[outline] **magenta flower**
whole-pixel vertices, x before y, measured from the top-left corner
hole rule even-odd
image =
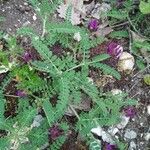
[[[135,107],[131,106],[130,106],[126,108],[125,107],[124,112],[126,117],[131,117],[131,118],[135,117],[136,113],[136,111]]]
[[[106,150],[116,150],[117,146],[116,148],[116,145],[111,144],[107,143],[106,144]]]
[[[107,47],[107,53],[111,56],[115,58],[119,58],[121,55],[123,51],[123,47],[115,42],[110,42]]]
[[[94,19],[90,20],[90,21],[88,25],[89,30],[94,31],[96,31],[98,29],[99,21],[97,19]]]
[[[49,128],[48,132],[50,132],[48,134],[52,140],[56,140],[57,138],[63,134],[63,130],[58,127],[60,126],[56,125],[54,125],[50,128]]]
[[[27,95],[27,93],[26,92],[22,90],[18,90],[16,93],[16,95],[22,98],[26,97]]]
[[[118,8],[122,7],[125,1],[126,0],[117,0],[116,5]]]
[[[23,56],[22,56],[24,61],[27,62],[31,61],[33,58],[31,52],[26,52],[28,51],[24,52]]]

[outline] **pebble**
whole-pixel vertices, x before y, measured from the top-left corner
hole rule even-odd
[[[121,116],[121,121],[117,126],[118,129],[122,129],[125,128],[129,121],[130,117],[127,117],[124,115]]]
[[[98,126],[97,128],[92,128],[91,131],[92,133],[102,138],[102,140],[108,143],[113,144],[115,143],[110,134],[105,131],[104,130],[102,127]]]
[[[125,131],[124,137],[127,139],[135,139],[137,137],[137,133],[135,131],[128,129]]]
[[[146,133],[145,138],[146,141],[149,141],[150,139],[150,133]]]
[[[136,145],[134,141],[131,141],[129,146],[128,150],[136,150]]]
[[[113,95],[120,94],[123,92],[119,89],[115,89],[111,90],[111,91]]]
[[[113,137],[119,130],[120,129],[113,127],[109,127],[108,131]]]
[[[34,21],[37,20],[36,14],[34,14],[32,18],[33,18]]]
[[[150,114],[150,105],[147,106],[147,112],[149,116]]]

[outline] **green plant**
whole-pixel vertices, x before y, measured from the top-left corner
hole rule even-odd
[[[139,7],[141,12],[144,14],[149,14],[150,12],[150,0],[148,0],[148,2],[143,1],[141,0],[140,3]]]
[[[113,95],[110,93],[105,93],[104,95],[100,97],[100,100],[98,103],[94,104],[93,108],[87,113],[83,113],[81,114],[77,123],[76,129],[78,129],[80,134],[84,140],[85,139],[88,143],[90,141],[91,137],[90,133],[91,129],[96,127],[99,126],[103,127],[104,126],[111,126],[116,124],[120,122],[121,111],[120,113],[120,111],[122,107],[130,105],[136,105],[136,101],[133,100],[128,98],[125,101],[125,99],[127,96],[127,94],[121,94]],[[105,108],[103,111],[103,113],[100,112],[102,104],[99,102],[101,101],[104,102]]]
[[[9,52],[1,52],[5,55],[1,56],[4,64],[5,62],[10,63],[3,58],[11,55],[13,59],[17,64],[10,69],[11,81],[17,78],[16,88],[26,92],[26,96],[22,98],[15,95],[12,96],[19,98],[14,116],[5,117],[5,108],[7,105],[7,99],[5,99],[5,94],[6,86],[2,86],[0,90],[1,105],[0,120],[0,127],[4,132],[3,136],[0,140],[0,146],[4,149],[11,149],[15,150],[19,149],[23,150],[28,149],[40,149],[46,144],[49,149],[54,150],[59,150],[60,148],[67,138],[68,126],[63,119],[65,112],[72,103],[79,104],[82,100],[82,95],[85,94],[90,99],[92,107],[90,111],[79,114],[75,110],[75,114],[78,119],[76,127],[76,131],[79,131],[85,141],[90,145],[90,149],[93,150],[100,149],[100,146],[98,142],[91,133],[91,129],[97,125],[108,126],[118,123],[120,118],[121,112],[120,113],[121,108],[127,105],[136,105],[135,101],[128,99],[125,101],[127,95],[123,94],[115,95],[109,93],[103,94],[96,85],[96,84],[89,81],[89,74],[92,69],[101,70],[102,74],[107,74],[111,75],[117,79],[121,78],[120,74],[113,68],[105,64],[103,61],[109,59],[109,55],[104,53],[93,57],[90,56],[90,49],[102,43],[107,40],[105,37],[97,38],[91,38],[90,33],[86,28],[72,25],[68,19],[61,23],[54,22],[50,23],[49,18],[56,8],[58,4],[60,4],[61,0],[51,1],[51,6],[48,0],[39,1],[37,0],[31,0],[29,1],[41,18],[43,26],[42,27],[42,32],[39,36],[34,30],[35,29],[25,27],[18,30],[17,35],[28,36],[31,38],[31,43],[36,52],[40,57],[36,60],[24,63],[20,62],[17,57],[21,55],[23,50],[17,44],[16,37],[5,38]],[[48,132],[48,128],[52,129],[52,127],[58,124],[64,132],[55,139],[51,139],[49,142]],[[43,110],[44,116],[38,127],[33,127],[33,123],[38,112],[38,110]],[[59,43],[63,51],[61,55],[54,54],[52,47]],[[81,40],[77,41],[73,38],[75,33],[79,33]],[[116,11],[108,15],[117,19],[121,19],[116,15]],[[113,35],[127,36],[127,32],[115,33]],[[9,84],[10,79],[8,78],[3,85]],[[68,13],[66,18],[69,18],[69,9]],[[52,101],[55,96],[55,102]]]

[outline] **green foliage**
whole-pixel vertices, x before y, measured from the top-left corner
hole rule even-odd
[[[99,142],[100,141],[94,140],[90,142],[89,150],[101,150],[101,146]]]
[[[136,61],[137,67],[141,70],[143,70],[146,66],[148,62],[147,59],[149,59],[150,45],[150,43],[147,41],[141,42],[143,41],[138,40],[134,40],[132,44],[132,49],[133,55],[134,53],[137,57],[136,56]]]
[[[5,111],[5,106],[6,100],[4,96],[4,90],[6,86],[10,83],[11,79],[12,79],[10,75],[8,75],[3,81],[1,84],[0,89],[0,129],[2,127],[5,121],[4,113]]]
[[[148,85],[150,85],[150,74],[146,74],[148,75],[144,75],[144,82]]]
[[[0,16],[0,22],[6,21],[5,20],[5,18]]]
[[[37,0],[28,0],[32,5],[35,9],[38,14],[42,17],[42,16],[49,15],[50,17],[51,13],[52,13],[56,10],[57,6],[63,1],[61,0],[54,0],[56,1],[49,0],[51,1],[47,0],[41,0],[43,1]]]
[[[117,19],[122,20],[126,19],[128,15],[126,11],[114,10],[116,9],[112,10],[108,13],[107,12],[107,16]]]
[[[144,14],[149,14],[150,12],[150,0],[148,0],[148,2],[143,1],[141,0],[140,3],[139,7],[141,12]]]
[[[106,93],[98,100],[104,102],[106,107],[106,111],[102,113],[101,112],[101,107],[100,103],[95,103],[92,109],[87,113],[83,113],[80,115],[80,119],[78,121],[76,125],[76,129],[79,130],[81,137],[87,141],[88,142],[89,140],[89,136],[91,139],[90,131],[91,133],[91,129],[96,127],[99,126],[103,127],[104,126],[109,126],[114,125],[120,122],[120,116],[121,114],[119,110],[124,106],[132,105],[136,105],[137,102],[134,100],[128,99],[126,94],[121,94],[113,95],[110,93]],[[94,141],[94,144],[93,149],[95,146],[95,149],[98,145]]]
[[[66,139],[66,137],[65,136],[62,136],[58,137],[56,141],[52,142],[54,143],[50,145],[50,149],[53,150],[60,150],[61,146],[62,146]]]
[[[114,32],[110,33],[110,37],[119,39],[124,38],[128,38],[128,36],[129,36],[127,31],[123,30],[119,30],[121,31],[112,31]]]
[[[113,76],[118,79],[122,78],[121,77],[119,73],[113,68],[105,64],[100,63],[96,63],[96,64],[93,65],[93,63],[91,66],[102,70],[104,74],[108,74]]]
[[[81,115],[76,114],[78,118],[77,124],[75,130],[79,131],[84,140],[89,144],[91,150],[95,150],[100,149],[100,145],[90,133],[92,128],[96,127],[97,125],[106,126],[114,125],[120,121],[121,108],[128,105],[136,105],[135,101],[127,98],[126,94],[113,95],[110,93],[103,94],[96,85],[95,83],[89,82],[89,75],[92,67],[101,70],[102,73],[111,75],[117,79],[121,78],[120,74],[113,68],[103,63],[103,61],[109,59],[109,54],[101,54],[94,57],[90,57],[90,49],[102,43],[106,40],[105,37],[91,37],[91,33],[86,29],[82,27],[72,25],[69,21],[69,19],[71,8],[68,9],[66,16],[67,16],[67,20],[59,23],[55,22],[49,22],[49,18],[56,8],[62,1],[60,0],[51,1],[47,0],[29,0],[30,3],[34,8],[36,12],[41,17],[42,25],[42,34],[38,35],[33,28],[25,27],[18,30],[17,35],[28,36],[30,37],[32,46],[40,56],[38,59],[27,63],[21,63],[18,59],[23,50],[17,43],[16,36],[5,36],[4,40],[6,41],[6,52],[0,50],[0,58],[4,64],[10,64],[11,57],[16,64],[9,70],[11,74],[2,84],[0,91],[0,129],[4,131],[3,138],[0,139],[0,147],[3,149],[18,149],[22,150],[31,149],[42,149],[45,145],[52,150],[59,150],[67,138],[69,128],[67,123],[62,123],[64,115],[68,107],[72,104],[80,104],[84,94],[91,102],[91,109],[87,112],[81,112]],[[5,88],[12,79],[18,82],[15,84],[18,90],[24,90],[28,95],[24,98],[17,97],[17,102],[16,111],[14,117],[10,117],[6,118],[4,115],[5,111]],[[48,128],[56,124],[59,124],[64,133],[56,139],[49,142],[48,132]],[[107,14],[109,17],[121,21],[128,18],[128,12],[125,8],[124,10],[113,10]],[[44,115],[39,127],[32,127],[36,116],[40,111]],[[111,33],[112,37],[120,38],[123,37],[128,37],[128,33],[123,30]],[[54,50],[52,48],[56,44],[61,44],[63,53],[60,55],[54,54]],[[74,38],[74,33],[79,33],[81,37],[81,41],[76,41]],[[11,96],[16,97],[15,95],[8,95]]]
[[[2,89],[1,91],[0,89],[0,128],[3,122],[4,122],[4,118],[5,106],[5,99],[3,93]]]
[[[141,70],[145,69],[146,65],[143,59],[137,58],[136,60],[136,64],[139,69]]]
[[[55,113],[53,109],[52,105],[49,101],[49,99],[45,99],[42,106],[47,118],[48,122],[50,126],[54,123],[55,119],[55,115],[54,117]]]
[[[34,92],[40,90],[42,90],[44,85],[45,85],[45,82],[47,81],[44,81],[39,77],[37,73],[36,74],[34,69],[30,69],[28,65],[24,65],[17,68],[13,68],[15,69],[12,71],[13,76],[17,77],[18,78],[19,78],[18,84],[17,85],[18,89],[23,89],[27,91],[31,91]]]

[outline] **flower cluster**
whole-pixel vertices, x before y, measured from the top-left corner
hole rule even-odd
[[[116,150],[117,146],[116,148],[116,145],[108,143],[106,143],[105,149],[108,150]]]
[[[135,117],[136,113],[136,111],[135,107],[131,106],[130,106],[126,108],[125,107],[124,112],[126,117],[131,117],[131,118]]]
[[[23,59],[26,63],[32,60],[33,58],[32,54],[30,53],[32,52],[25,51],[22,57],[23,57]]]
[[[117,59],[120,57],[123,52],[123,47],[117,43],[115,42],[110,42],[107,46],[107,53],[111,56]]]
[[[24,98],[28,95],[27,94],[26,92],[22,90],[18,90],[16,93],[16,95],[22,98]]]
[[[88,25],[89,30],[94,31],[96,31],[98,29],[99,21],[97,19],[94,19],[90,20],[90,21]]]
[[[49,137],[53,140],[55,140],[60,136],[63,134],[63,130],[61,129],[60,128],[58,125],[53,125],[50,129],[49,127],[48,133]]]

